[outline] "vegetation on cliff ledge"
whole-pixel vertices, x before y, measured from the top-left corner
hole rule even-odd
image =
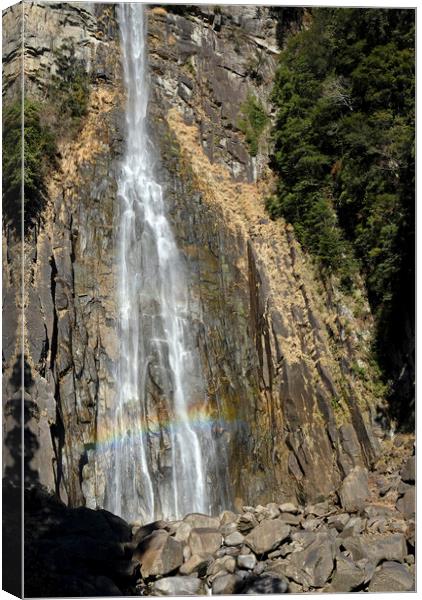
[[[277,115],[274,139],[273,165],[279,176],[278,192],[268,202],[268,209],[274,218],[282,216],[294,225],[299,241],[315,258],[323,271],[339,275],[344,286],[352,287],[356,268],[364,274],[370,302],[378,323],[377,352],[389,378],[400,363],[410,363],[408,341],[412,337],[414,302],[414,55],[415,14],[413,10],[353,9],[313,9],[310,27],[291,37],[281,56],[273,92]]]
[[[25,228],[30,224],[41,208],[46,196],[45,177],[49,169],[55,162],[55,155],[56,149],[55,136],[51,128],[42,121],[42,105],[38,102],[30,100],[25,100],[24,105],[19,100],[5,107],[3,118],[3,208],[6,219],[10,221],[16,230],[20,232],[21,222],[22,159],[22,116],[24,120],[24,223]]]

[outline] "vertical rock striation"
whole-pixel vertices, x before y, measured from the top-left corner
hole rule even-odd
[[[270,93],[277,58],[276,23],[267,7],[215,7],[202,5],[149,8],[149,57],[152,96],[149,108],[151,134],[161,150],[161,184],[165,187],[174,233],[190,270],[189,291],[193,305],[199,306],[194,325],[197,347],[206,381],[208,398],[220,423],[213,435],[230,449],[229,464],[218,465],[230,474],[235,505],[296,498],[313,500],[330,495],[353,467],[371,465],[378,451],[373,431],[377,402],[368,354],[372,323],[365,297],[347,299],[333,286],[323,287],[307,258],[302,253],[288,224],[270,222],[263,207],[273,182],[268,163],[271,110]],[[22,307],[12,282],[18,271],[13,258],[13,235],[6,222],[4,262],[4,301],[10,316],[5,329],[4,362],[6,397],[12,397],[17,351],[16,337],[21,309],[25,310],[25,346],[27,377],[28,434],[32,441],[27,459],[32,479],[56,491],[68,504],[95,506],[104,493],[105,478],[92,459],[97,437],[97,412],[109,408],[116,392],[114,370],[118,352],[116,329],[116,270],[114,238],[117,172],[122,153],[124,97],[114,5],[26,2],[25,79],[28,97],[43,99],[57,67],[57,50],[69,37],[90,78],[89,106],[77,135],[59,142],[58,165],[48,180],[48,203],[25,239],[25,294]],[[17,92],[19,64],[17,46],[19,37],[12,28],[4,46],[5,99],[13,99]],[[252,148],[244,123],[250,98],[265,111],[268,121]],[[368,375],[359,378],[356,365]],[[6,411],[4,428],[11,428]]]

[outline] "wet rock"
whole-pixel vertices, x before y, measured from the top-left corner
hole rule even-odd
[[[168,574],[181,566],[183,562],[183,548],[181,543],[170,537],[168,533],[162,530],[157,530],[143,540],[134,553],[133,558],[141,564],[141,573],[144,578],[152,576],[160,576]]]
[[[363,509],[366,501],[369,495],[368,480],[368,474],[367,470],[359,466],[354,467],[343,481],[340,487],[339,494],[342,507],[347,511],[351,512]]]
[[[175,576],[171,577],[163,578],[154,582],[152,586],[152,596],[186,596],[199,594],[202,586],[201,580],[195,577],[179,576]]]
[[[368,588],[368,592],[397,592],[414,591],[415,587],[414,577],[405,566],[396,562],[392,562],[388,561],[383,563],[377,571],[374,574]]]
[[[207,528],[196,528],[192,530],[189,536],[188,543],[192,553],[192,555],[197,554],[215,554],[220,547],[223,541],[221,534],[217,529]]]
[[[289,536],[290,530],[289,526],[279,519],[275,519],[270,521],[264,521],[252,530],[245,539],[245,543],[250,547],[255,554],[264,554],[273,550],[285,540]]]
[[[240,568],[242,569],[253,570],[257,563],[257,560],[254,554],[250,554],[246,555],[239,555],[237,558],[237,563],[239,567]]]

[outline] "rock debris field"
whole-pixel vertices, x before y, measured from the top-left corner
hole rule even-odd
[[[358,466],[351,470],[334,497],[312,505],[301,506],[296,502],[270,503],[265,506],[244,506],[240,514],[226,510],[217,517],[191,513],[182,520],[175,522],[158,521],[141,527],[126,522],[106,511],[83,508],[70,509],[36,489],[29,493],[26,526],[27,594],[43,591],[42,595],[142,595],[165,596],[171,595],[296,593],[301,592],[410,591],[415,589],[415,460],[413,439],[398,435],[387,443],[387,448],[370,473]]]

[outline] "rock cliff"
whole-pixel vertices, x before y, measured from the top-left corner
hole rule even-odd
[[[148,8],[151,91],[150,126],[160,152],[161,176],[167,192],[172,225],[190,270],[190,293],[199,307],[195,328],[210,401],[223,424],[218,434],[225,437],[229,447],[233,506],[283,500],[318,501],[330,496],[354,467],[370,467],[378,453],[376,429],[382,399],[377,397],[376,375],[368,357],[373,321],[363,292],[347,298],[332,284],[323,284],[286,223],[270,221],[263,207],[274,183],[268,164],[271,113],[270,91],[277,58],[277,22],[267,7],[215,7],[202,5]],[[57,164],[48,177],[46,204],[24,239],[24,294],[20,293],[20,239],[5,219],[4,286],[4,359],[6,462],[11,468],[15,459],[9,442],[16,423],[13,408],[19,401],[19,363],[23,348],[26,377],[25,394],[26,473],[29,483],[39,481],[71,506],[94,505],[101,496],[101,473],[95,472],[91,455],[97,441],[96,416],[101,402],[109,407],[114,393],[114,366],[117,352],[115,296],[114,225],[117,170],[124,136],[124,96],[119,59],[119,36],[113,4],[30,2],[22,7],[25,21],[24,64],[26,96],[46,102],[48,85],[54,76],[60,78],[56,51],[70,40],[90,79],[88,109],[75,135],[62,135],[58,141]],[[4,30],[8,32],[3,45],[5,103],[19,97],[19,39],[15,8],[4,12]],[[268,115],[262,132],[245,125],[251,101]]]

